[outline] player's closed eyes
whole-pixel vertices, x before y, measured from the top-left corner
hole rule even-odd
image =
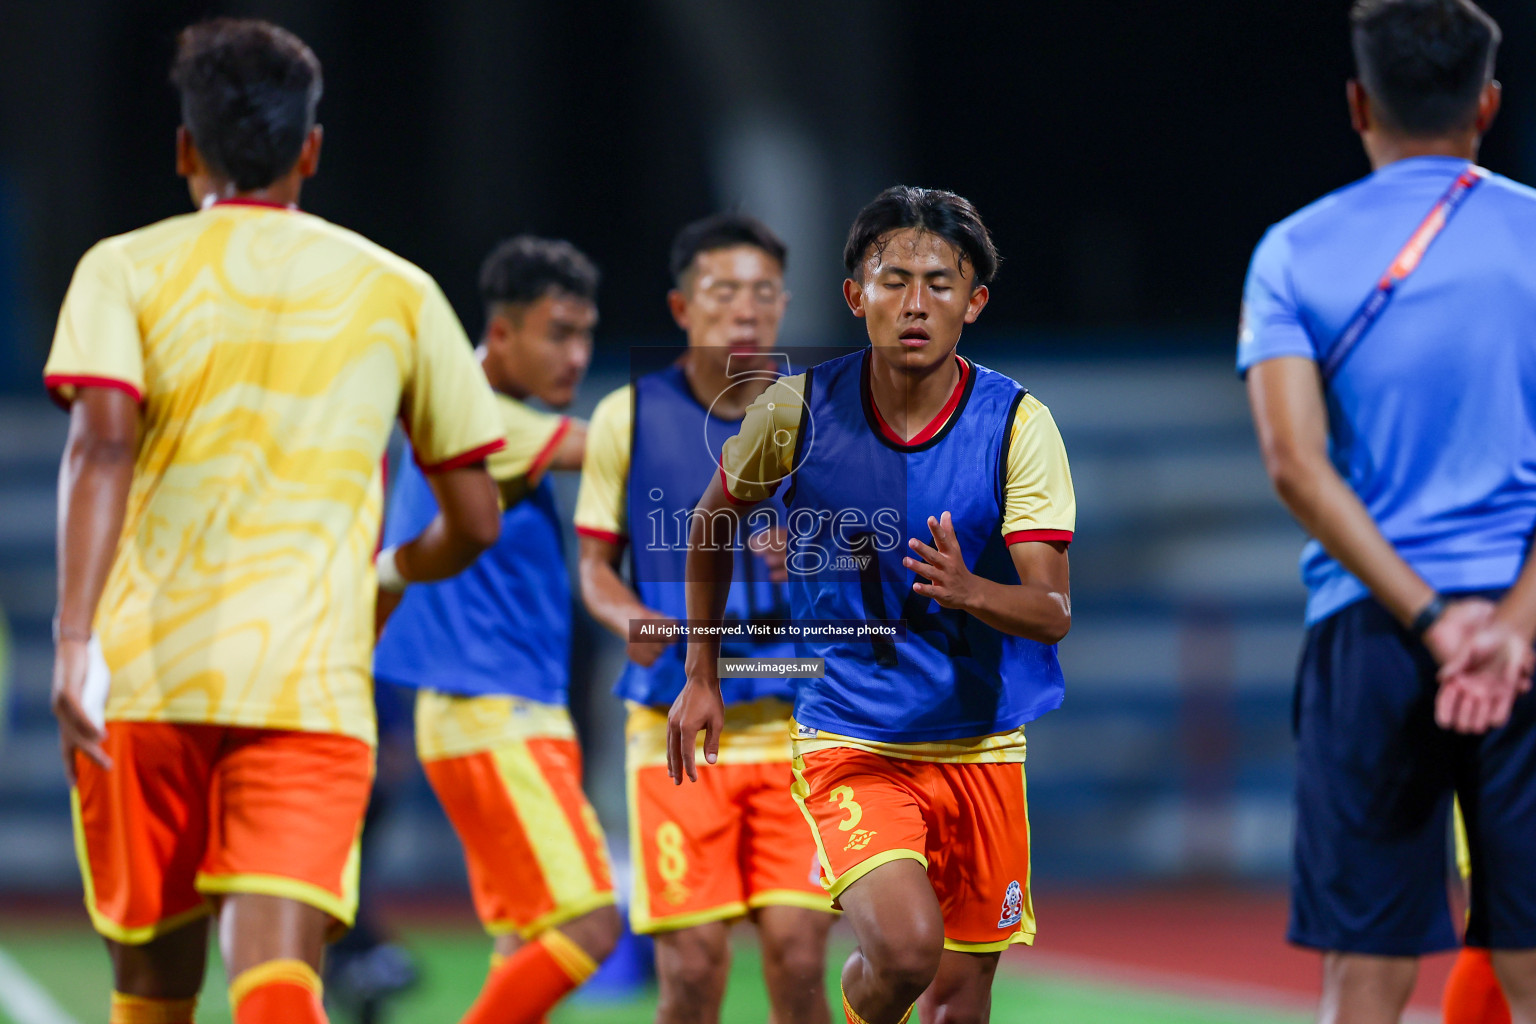
[[[741,282],[718,282],[705,289],[705,296],[712,303],[719,306],[727,306],[735,302],[745,287]],[[770,307],[778,303],[786,293],[781,287],[765,282],[752,287],[750,293],[754,305],[761,307]]]

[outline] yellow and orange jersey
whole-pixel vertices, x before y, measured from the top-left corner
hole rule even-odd
[[[1008,543],[1030,540],[1070,541],[1075,530],[1076,504],[1065,447],[1048,407],[1027,392],[1018,404],[1012,424],[1004,486],[1005,505],[1001,529]],[[721,465],[729,496],[740,502],[756,502],[771,496],[792,470],[804,405],[805,374],[781,377],[749,407],[738,434],[723,446]]]
[[[576,533],[620,543],[627,537],[626,494],[632,447],[633,385],[626,385],[605,396],[595,408],[589,424],[587,444],[574,518]]]
[[[503,423],[505,446],[487,459],[487,469],[497,484],[503,509],[513,507],[538,485],[562,441],[571,428],[571,418],[560,414],[542,411],[510,395],[495,393],[496,403]]]
[[[1062,439],[1048,408],[1027,392],[1019,401],[1011,427],[1004,481],[1004,504],[1001,531],[1007,544],[1031,541],[1071,541],[1075,528],[1076,506],[1068,461]],[[754,502],[769,497],[792,472],[804,404],[804,374],[780,378],[748,410],[739,433],[725,444],[721,457],[722,477],[733,501]],[[888,742],[853,737],[791,724],[796,755],[838,747],[856,748],[885,756],[917,761],[967,763],[1023,762],[1027,756],[1023,726],[1004,732],[959,739],[925,742]]]
[[[394,420],[403,420],[418,459],[429,471],[477,462],[502,447],[504,425],[463,330],[441,291],[426,273],[366,240],[317,217],[268,204],[223,203],[100,242],[80,260],[64,304],[44,377],[51,392],[66,405],[81,386],[118,387],[142,401],[142,429],[124,529],[94,624],[111,676],[107,719],[209,723],[344,734],[372,741],[373,554],[380,534],[382,459]]]

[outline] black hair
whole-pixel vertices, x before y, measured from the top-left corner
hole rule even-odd
[[[787,264],[787,246],[775,233],[759,220],[746,214],[732,212],[716,214],[688,224],[677,235],[672,245],[670,256],[670,271],[675,286],[682,287],[684,278],[699,254],[719,249],[744,245],[758,248],[776,261],[782,270]]]
[[[570,242],[525,235],[520,235],[500,242],[482,262],[479,279],[480,292],[488,308],[501,303],[519,305],[533,302],[552,292],[566,293],[590,301],[595,301],[600,277],[600,271],[589,258]]]
[[[1352,41],[1358,77],[1387,127],[1417,138],[1436,136],[1469,128],[1476,118],[1479,93],[1492,78],[1496,52],[1502,37],[1498,24],[1471,0],[1358,0],[1351,11]]]
[[[974,205],[967,199],[948,191],[893,185],[879,194],[858,213],[850,229],[843,253],[844,264],[850,276],[856,277],[871,247],[881,252],[884,237],[891,232],[907,228],[916,228],[942,238],[956,249],[962,271],[966,262],[972,265],[973,287],[988,284],[994,279],[1001,259],[989,233]]]
[[[320,63],[308,46],[286,29],[262,20],[219,18],[192,25],[180,33],[170,78],[180,94],[182,121],[199,153],[214,172],[229,179],[239,191],[251,191],[271,184],[295,165],[312,125],[323,85]]]

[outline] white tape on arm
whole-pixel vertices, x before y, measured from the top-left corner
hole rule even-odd
[[[397,545],[381,550],[374,561],[380,590],[391,593],[399,593],[406,589],[408,582],[400,572],[396,560]]]

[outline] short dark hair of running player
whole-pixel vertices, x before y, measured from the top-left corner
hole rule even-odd
[[[1492,78],[1496,53],[1502,37],[1498,24],[1471,0],[1358,0],[1351,12],[1352,42],[1359,78],[1385,126],[1409,137],[1433,137],[1469,128],[1477,118],[1480,93]]]
[[[994,278],[1001,260],[988,230],[971,201],[952,192],[903,186],[892,186],[881,193],[858,213],[849,232],[843,255],[845,266],[850,276],[857,279],[871,247],[880,248],[884,238],[892,232],[908,228],[916,228],[944,239],[959,253],[962,272],[967,261],[972,265],[972,288],[989,284]]]
[[[231,181],[240,192],[254,191],[268,186],[293,167],[312,127],[323,86],[320,63],[309,47],[289,31],[270,23],[253,19],[218,18],[191,26],[181,32],[170,78],[180,94],[182,123],[209,169]]]
[[[480,293],[490,315],[498,305],[523,307],[551,293],[561,293],[595,303],[600,278],[599,270],[588,257],[568,241],[547,239],[529,235],[519,235],[499,243],[482,263],[479,278]]]
[[[686,292],[685,279],[699,254],[710,251],[744,245],[758,248],[774,259],[782,271],[787,265],[787,246],[773,231],[756,218],[740,213],[721,213],[695,221],[685,226],[676,237],[671,248],[670,268],[674,286]]]

